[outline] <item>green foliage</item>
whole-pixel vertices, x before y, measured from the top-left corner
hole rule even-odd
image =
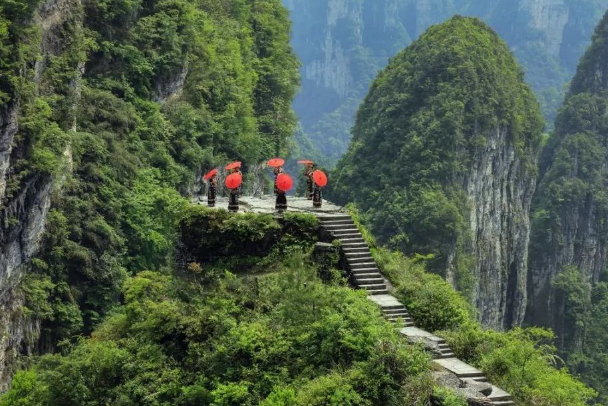
[[[0,399],[0,406],[27,405],[33,406],[69,404],[106,405],[185,405],[201,404],[229,406],[236,405],[363,405],[384,404],[392,406],[423,405],[429,398],[428,357],[417,347],[409,346],[381,316],[378,308],[362,294],[348,288],[321,284],[315,276],[316,270],[300,252],[286,258],[284,271],[256,279],[237,279],[228,274],[221,279],[215,289],[202,291],[194,285],[154,272],[143,272],[125,282],[123,290],[125,304],[106,320],[90,339],[81,341],[69,355],[45,355],[32,369],[16,374],[14,388]]]
[[[516,398],[518,404],[526,406],[539,405],[552,406],[565,405],[582,406],[593,400],[597,394],[575,378],[564,368],[558,368],[560,361],[555,354],[557,349],[550,344],[554,338],[551,332],[537,328],[525,329],[517,329],[504,333],[481,329],[478,325],[470,324],[455,331],[442,333],[458,356],[482,369],[490,381],[507,390]]]
[[[487,138],[500,128],[507,132],[509,142],[523,163],[525,174],[534,175],[533,167],[541,140],[543,123],[537,103],[531,91],[523,81],[523,76],[512,54],[499,37],[482,22],[473,18],[455,17],[442,24],[432,27],[415,42],[391,60],[387,68],[378,75],[358,112],[351,145],[335,171],[329,197],[340,203],[353,202],[357,204],[362,218],[381,242],[410,255],[433,255],[429,265],[434,272],[443,273],[449,260],[457,271],[458,283],[468,296],[475,281],[471,281],[472,260],[468,202],[461,183],[478,153],[486,149]],[[455,250],[455,258],[449,259]]]
[[[453,289],[447,282],[440,277],[426,272],[421,258],[417,259],[406,258],[403,254],[391,252],[381,247],[373,252],[374,258],[384,273],[393,283],[397,290],[397,297],[405,304],[415,321],[418,327],[432,332],[442,330],[456,329],[470,321],[473,310],[464,297]]]
[[[608,157],[606,138],[608,131],[608,83],[603,76],[605,62],[608,57],[605,44],[608,37],[608,13],[597,27],[591,45],[581,60],[563,107],[556,120],[555,130],[549,139],[541,157],[541,179],[533,204],[532,226],[529,267],[533,282],[531,295],[534,300],[529,310],[530,323],[554,329],[560,354],[569,367],[600,392],[600,400],[605,403],[608,398],[607,386],[608,374],[605,361],[608,354],[608,343],[599,339],[599,331],[608,328],[606,318],[608,314],[603,293],[605,287],[600,278],[606,267],[605,253],[608,249],[608,178],[605,167]]]
[[[445,338],[457,357],[481,369],[491,382],[513,394],[518,404],[526,406],[541,405],[549,406],[568,405],[584,405],[595,399],[596,393],[572,376],[564,366],[557,354],[557,350],[552,344],[554,337],[551,332],[539,328],[523,329],[516,329],[506,332],[484,330],[475,319],[471,307],[461,294],[453,290],[449,284],[437,276],[426,272],[424,268],[425,257],[407,258],[400,253],[392,253],[382,248],[373,251],[374,257],[382,270],[396,288],[396,294],[400,301],[404,303],[418,326]],[[444,393],[447,404],[461,405],[460,400],[450,395]]]
[[[296,124],[290,105],[298,85],[298,63],[289,45],[290,22],[279,0],[228,3],[220,0],[108,0],[89,2],[68,2],[45,27],[44,38],[33,19],[38,0],[6,0],[0,6],[0,115],[16,107],[20,119],[11,157],[11,175],[7,184],[6,201],[53,177],[56,185],[42,249],[32,268],[32,278],[22,286],[29,299],[28,314],[43,318],[43,340],[51,346],[64,338],[73,339],[82,333],[89,333],[118,300],[125,276],[145,269],[162,270],[172,265],[178,223],[188,203],[177,191],[187,193],[195,189],[195,173],[229,159],[243,160],[245,165],[257,164],[279,149],[283,153]],[[233,220],[235,230],[243,225]],[[256,233],[259,223],[249,230]]]
[[[436,388],[433,393],[436,400],[440,406],[467,406],[468,404],[467,400],[451,391],[447,389],[443,388]]]

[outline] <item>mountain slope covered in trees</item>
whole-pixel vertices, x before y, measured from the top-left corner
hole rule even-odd
[[[594,27],[608,7],[607,0],[366,0],[282,0],[290,10],[294,26],[293,45],[302,62],[302,90],[294,102],[295,109],[302,122],[304,131],[324,156],[327,164],[333,166],[347,150],[355,114],[377,72],[386,66],[388,60],[417,38],[429,27],[457,14],[479,17],[494,29],[509,46],[525,71],[527,82],[535,92],[541,104],[541,109],[550,127],[563,98],[564,88],[574,73],[578,62],[589,42]]]
[[[603,401],[607,400],[608,371],[606,364],[608,348],[604,335],[608,329],[608,276],[607,271],[608,239],[608,174],[605,169],[608,162],[608,83],[605,78],[608,73],[608,13],[597,27],[590,47],[580,63],[564,105],[556,121],[556,127],[539,165],[544,176],[540,183],[533,207],[533,229],[530,252],[530,300],[528,314],[529,323],[553,328],[558,338],[558,344],[568,363],[590,383],[603,392]]]
[[[62,0],[12,0],[0,2],[0,121],[2,222],[0,234],[0,388],[8,381],[17,354],[53,350],[57,343],[90,332],[117,301],[125,275],[147,269],[156,271],[170,264],[174,247],[175,221],[188,202],[178,194],[193,192],[200,171],[227,159],[241,159],[246,165],[255,164],[278,151],[285,151],[295,123],[290,104],[298,84],[298,62],[289,45],[290,26],[287,12],[278,0],[243,1],[196,0],[118,0],[98,1]]]
[[[360,208],[373,233],[386,243],[409,255],[419,254],[428,256],[431,268],[445,277],[467,295],[476,306],[481,320],[488,327],[503,328],[522,323],[525,309],[529,228],[528,211],[536,180],[536,164],[541,142],[543,123],[535,97],[523,80],[523,74],[504,42],[479,19],[456,17],[431,28],[416,41],[393,59],[375,80],[357,115],[351,146],[334,173],[331,197],[339,202],[355,202]]]

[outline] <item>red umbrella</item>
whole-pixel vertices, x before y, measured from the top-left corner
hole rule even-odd
[[[308,165],[313,164],[314,164],[314,161],[308,160],[298,160],[297,163],[302,164]]]
[[[293,180],[288,174],[282,173],[277,176],[276,183],[278,189],[284,192],[286,192],[292,189],[293,185]]]
[[[241,162],[240,161],[236,161],[229,164],[224,168],[227,170],[231,170],[242,167],[241,166]]]
[[[314,181],[318,186],[323,187],[327,185],[328,181],[327,175],[323,172],[319,170],[315,170],[312,175]]]
[[[216,168],[207,173],[203,178],[204,180],[208,180],[212,178],[213,176],[217,175],[218,171],[218,169]]]
[[[225,184],[228,189],[237,189],[242,183],[242,175],[239,173],[233,173],[226,177],[225,182]]]
[[[267,161],[267,165],[274,168],[283,166],[285,164],[285,160],[281,158],[274,158]]]

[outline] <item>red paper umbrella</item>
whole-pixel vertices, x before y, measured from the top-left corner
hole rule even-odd
[[[241,162],[240,161],[236,161],[229,164],[224,168],[227,170],[231,170],[242,167],[241,166]]]
[[[327,185],[328,181],[327,175],[323,172],[319,170],[315,170],[312,175],[314,181],[318,186],[323,187]]]
[[[237,189],[242,183],[242,175],[239,173],[233,173],[226,177],[225,182],[225,186],[229,189]]]
[[[285,160],[281,158],[276,158],[272,159],[271,158],[268,162],[267,160],[267,165],[274,168],[283,166],[285,164]]]
[[[297,163],[302,164],[308,165],[313,164],[314,164],[314,161],[308,160],[298,160]]]
[[[217,175],[218,171],[216,167],[215,169],[214,169],[210,171],[205,175],[203,179],[205,180],[209,180],[210,179],[214,176]]]
[[[284,192],[286,192],[292,189],[293,185],[293,179],[287,174],[282,173],[277,176],[276,183],[278,189]]]

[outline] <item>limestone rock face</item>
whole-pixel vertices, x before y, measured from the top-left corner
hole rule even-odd
[[[528,249],[530,230],[529,212],[532,198],[536,185],[536,178],[530,175],[509,139],[506,129],[498,127],[488,136],[485,150],[477,153],[467,175],[462,181],[471,207],[469,220],[475,261],[474,274],[478,282],[474,290],[474,299],[480,318],[484,325],[499,329],[521,324],[525,315]]]
[[[40,331],[40,322],[27,316],[22,312],[26,299],[20,289],[20,283],[27,270],[27,264],[39,249],[47,218],[51,205],[51,197],[53,190],[59,186],[61,179],[54,179],[50,177],[36,176],[21,184],[20,189],[7,196],[6,189],[7,181],[12,173],[11,161],[22,152],[14,137],[19,131],[18,121],[20,101],[16,96],[12,101],[0,110],[0,197],[2,204],[0,211],[0,391],[5,390],[14,371],[14,362],[19,354],[30,354],[34,352]],[[33,81],[40,87],[41,74],[45,70],[48,57],[60,52],[61,25],[80,5],[80,0],[47,0],[40,3],[34,17],[33,23],[40,28],[40,58],[35,64]],[[66,159],[69,159],[69,151],[65,152]]]

